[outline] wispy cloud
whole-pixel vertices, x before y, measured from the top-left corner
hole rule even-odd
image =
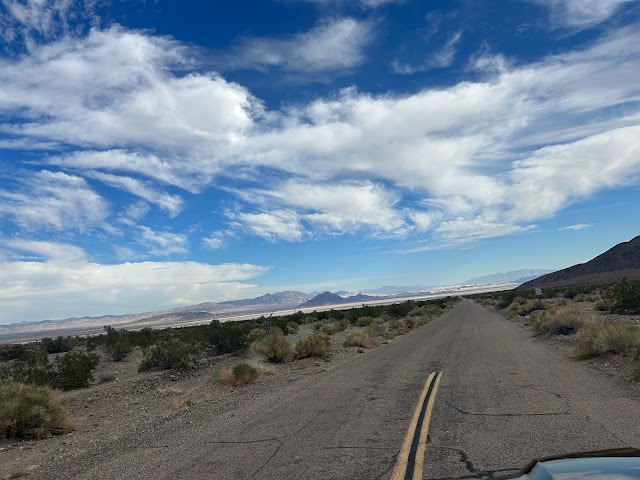
[[[182,198],[178,195],[172,195],[164,192],[160,192],[156,190],[147,183],[141,181],[127,176],[119,176],[101,172],[91,171],[85,174],[89,177],[98,180],[106,184],[123,190],[141,198],[162,208],[168,211],[172,218],[176,216],[182,209]]]
[[[174,254],[182,254],[187,252],[187,236],[184,234],[178,234],[167,232],[161,232],[155,231],[146,226],[139,226],[138,228],[140,233],[139,242],[147,246],[151,254],[158,256],[168,256]]]
[[[564,231],[571,230],[575,231],[593,227],[595,225],[587,224],[574,224],[576,225],[571,225],[559,228],[558,227],[558,231]]]
[[[226,69],[266,69],[274,67],[293,72],[315,72],[338,71],[352,68],[364,61],[365,57],[363,50],[373,38],[372,26],[369,22],[356,20],[352,18],[341,18],[333,20],[324,20],[308,31],[284,38],[245,38],[234,48],[220,59],[220,65]]]
[[[377,8],[381,7],[385,5],[397,3],[402,3],[406,0],[356,0],[359,6],[364,9]],[[331,6],[343,4],[348,4],[353,2],[353,0],[296,0],[302,2],[313,3],[317,5],[326,6]]]
[[[27,231],[34,231],[44,229],[86,231],[96,226],[104,220],[109,215],[109,207],[107,201],[91,189],[84,178],[60,172],[54,172],[47,170],[32,173],[24,171],[19,182],[19,187],[11,191],[4,189],[0,189],[0,215],[10,216],[21,228]]]
[[[549,9],[552,25],[556,27],[566,27],[580,29],[588,28],[603,22],[612,16],[621,6],[635,0],[532,0],[538,3],[547,6]]]
[[[409,75],[418,72],[441,68],[447,68],[453,64],[457,51],[457,46],[461,39],[462,35],[462,31],[458,31],[450,37],[441,49],[430,54],[422,64],[412,66],[412,65],[403,64],[396,60],[391,64],[396,73],[405,74]]]

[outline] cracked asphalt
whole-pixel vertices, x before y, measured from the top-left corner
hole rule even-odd
[[[579,451],[630,446],[640,448],[640,387],[622,382],[583,363],[577,363],[531,337],[522,328],[466,299],[440,318],[384,346],[332,367],[322,374],[307,376],[256,395],[239,395],[241,401],[224,412],[213,411],[204,403],[180,415],[131,433],[105,449],[85,453],[70,462],[49,464],[45,478],[262,479],[389,479],[423,385],[431,372],[443,371],[431,419],[423,473],[425,479],[464,479],[492,477],[524,467],[532,458]]]

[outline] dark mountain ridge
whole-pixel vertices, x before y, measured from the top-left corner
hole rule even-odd
[[[362,294],[359,294],[344,298],[334,293],[326,291],[299,305],[300,308],[342,304],[349,303],[362,302],[381,299],[381,298]]]
[[[517,289],[523,289],[548,286],[559,286],[590,283],[610,283],[619,281],[624,278],[631,279],[640,279],[640,235],[627,242],[622,242],[587,262],[575,265],[540,277],[520,285]]]

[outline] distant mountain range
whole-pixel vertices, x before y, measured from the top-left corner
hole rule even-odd
[[[313,297],[312,295],[297,291],[284,291],[272,294],[268,293],[264,295],[255,298],[221,302],[217,305],[230,305],[238,307],[243,306],[266,305],[286,305],[293,306],[298,305],[309,300]]]
[[[323,306],[328,305],[332,305],[348,303],[362,302],[381,299],[378,297],[361,294],[359,294],[347,297],[343,297],[335,293],[326,291],[320,294],[297,306],[301,308]]]
[[[524,269],[520,270],[492,274],[490,275],[472,278],[461,283],[467,285],[499,284],[500,283],[522,283],[555,271],[551,269]]]
[[[619,281],[624,278],[631,279],[640,279],[640,235],[627,242],[623,242],[613,247],[600,255],[585,263],[580,264],[542,276],[521,285],[517,288],[522,289],[549,286],[558,286],[593,283],[611,283]]]

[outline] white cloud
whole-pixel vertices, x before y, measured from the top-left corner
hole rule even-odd
[[[299,213],[294,217],[289,215],[279,216],[289,225],[295,225],[293,230],[299,232],[301,220],[315,228],[330,234],[354,233],[363,228],[374,234],[385,234],[393,236],[400,236],[406,233],[407,226],[401,213],[394,208],[400,198],[382,187],[369,181],[328,184],[287,181],[269,190],[250,190],[234,192],[246,201],[260,204],[263,209],[270,210],[281,208],[289,208]],[[298,240],[302,237],[296,233],[293,237],[283,237]],[[256,217],[248,217],[254,226]]]
[[[221,248],[225,245],[224,236],[225,236],[223,232],[219,232],[213,231],[209,237],[204,237],[201,242],[204,247],[211,250],[215,250]]]
[[[86,175],[103,183],[126,191],[160,207],[168,211],[172,219],[182,210],[182,198],[177,195],[173,195],[163,192],[158,192],[147,183],[141,181],[127,176],[120,176],[94,171],[92,172],[87,172]]]
[[[51,44],[0,68],[0,110],[5,116],[18,115],[17,123],[0,125],[7,138],[64,143],[66,153],[44,160],[81,175],[97,172],[105,179],[132,178],[129,188],[148,187],[142,198],[175,212],[179,207],[162,196],[162,183],[197,193],[211,186],[222,186],[250,207],[238,204],[228,226],[269,239],[299,241],[322,233],[337,234],[352,232],[399,237],[426,234],[436,239],[477,238],[523,231],[541,219],[549,218],[571,203],[605,189],[637,182],[637,150],[630,139],[639,138],[640,98],[640,32],[632,26],[600,38],[587,48],[549,57],[536,63],[516,65],[500,57],[481,56],[473,63],[482,80],[399,95],[360,93],[356,88],[270,112],[244,88],[213,74],[186,74],[193,66],[190,50],[175,40],[117,28]],[[154,251],[184,252],[186,239],[168,237],[162,241],[145,240]],[[30,200],[4,191],[3,213],[17,219],[11,209]],[[107,208],[97,209],[92,218],[103,219]],[[135,225],[133,217],[123,212],[121,219]],[[246,188],[246,180],[262,187]]]
[[[299,214],[291,210],[279,210],[267,213],[241,213],[234,217],[237,221],[237,227],[244,226],[249,232],[269,240],[301,241],[304,234],[304,229],[300,222]]]
[[[380,7],[384,5],[396,3],[402,3],[406,0],[357,0],[357,3],[364,9],[371,8],[375,9]],[[306,2],[324,6],[331,6],[337,4],[347,3],[351,3],[353,0],[298,0]]]
[[[162,149],[179,157],[186,152],[193,153],[200,148],[223,147],[237,141],[253,124],[252,114],[259,115],[262,107],[245,89],[214,74],[193,74],[178,76],[176,72],[194,67],[194,57],[182,44],[166,37],[155,37],[117,27],[102,31],[93,29],[87,37],[64,39],[35,48],[31,54],[14,61],[0,60],[0,114],[13,116],[19,122],[0,125],[0,131],[17,138],[45,138],[50,141],[89,147],[116,149],[135,145],[137,149],[145,145],[153,149]],[[217,170],[214,163],[210,170]]]
[[[160,310],[173,306],[165,301],[178,298],[194,303],[200,299],[221,301],[242,296],[242,291],[255,286],[241,282],[257,277],[267,271],[266,267],[249,264],[230,264],[211,265],[194,262],[143,262],[108,265],[89,262],[82,251],[71,245],[43,242],[13,241],[8,244],[10,248],[38,254],[47,257],[41,261],[6,261],[0,264],[0,323],[84,315],[119,314],[148,311],[149,307]]]
[[[106,201],[91,189],[83,178],[60,172],[43,170],[35,173],[24,172],[21,178],[21,187],[16,191],[11,191],[0,189],[0,215],[9,215],[23,230],[32,231],[42,229],[64,230],[69,229],[84,231],[96,226],[106,218],[109,212],[108,205]]]
[[[146,202],[140,201],[133,204],[129,205],[121,212],[119,217],[119,221],[129,226],[136,225],[138,221],[146,215],[150,211],[150,207]]]
[[[184,234],[178,234],[167,232],[161,232],[155,231],[145,226],[139,226],[138,228],[140,235],[138,241],[148,247],[150,252],[154,255],[161,256],[167,256],[178,253],[187,253],[187,236]]]
[[[595,225],[587,224],[574,224],[576,225],[571,225],[559,228],[558,227],[558,231],[564,231],[571,230],[575,231],[593,227]]]
[[[534,0],[538,3],[547,6],[550,11],[550,16],[552,23],[556,26],[570,27],[582,29],[587,28],[605,21],[615,13],[621,5],[635,0]]]
[[[457,46],[461,39],[462,35],[462,31],[458,31],[451,36],[440,50],[429,55],[423,64],[414,66],[402,64],[397,61],[393,62],[392,66],[397,73],[410,75],[416,72],[421,72],[433,69],[447,68],[453,64],[457,51]]]
[[[233,69],[278,67],[288,71],[300,72],[333,71],[351,68],[361,63],[364,59],[363,50],[373,37],[371,24],[348,18],[333,20],[324,20],[307,32],[287,38],[245,38],[221,63],[227,68]]]

